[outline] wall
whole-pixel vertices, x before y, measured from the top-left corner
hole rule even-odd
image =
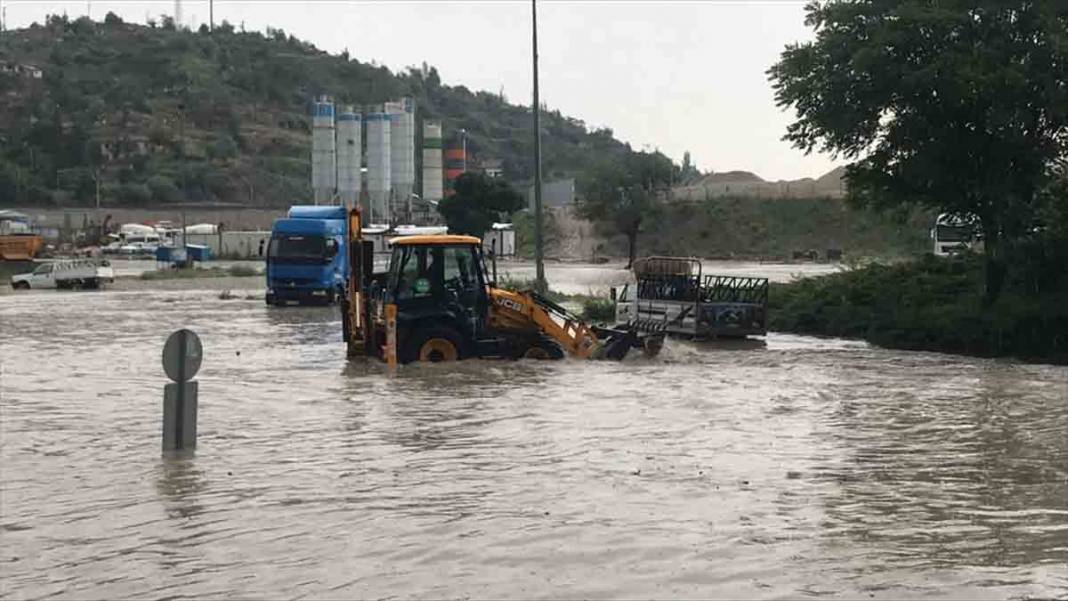
[[[221,247],[219,234],[186,234],[185,239],[187,244],[204,245],[210,247],[212,258],[235,259],[260,259],[265,257],[271,233],[270,231],[224,231],[221,237]]]
[[[51,208],[29,207],[14,209],[29,216],[36,226],[47,228],[63,228],[66,221],[73,229],[82,229],[89,221],[99,225],[108,214],[112,216],[111,222],[115,227],[124,223],[142,223],[146,221],[168,220],[176,224],[181,224],[184,212],[186,225],[202,223],[225,223],[225,229],[233,231],[270,230],[274,220],[285,216],[287,208],[265,209],[219,209],[191,208],[187,209],[175,208],[130,209],[122,208],[103,208],[99,210],[83,208]]]

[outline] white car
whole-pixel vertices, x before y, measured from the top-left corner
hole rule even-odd
[[[75,259],[46,263],[39,266],[31,273],[12,276],[11,281],[13,289],[49,288],[72,289],[76,288],[97,289],[105,283],[114,282],[114,272],[109,262],[105,260],[101,261],[93,259]]]
[[[157,244],[150,242],[133,242],[128,244],[122,245],[119,249],[120,254],[131,256],[154,256],[158,247]]]

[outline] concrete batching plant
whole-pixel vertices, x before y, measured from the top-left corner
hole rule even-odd
[[[422,182],[423,188],[423,199],[428,201],[437,202],[443,198],[442,145],[442,125],[438,122],[426,121],[424,125],[423,136],[423,178]]]
[[[415,149],[414,142],[415,126],[414,101],[410,98],[404,98],[400,101],[386,103],[385,112],[390,115],[390,176],[392,191],[392,209],[394,216],[402,212],[406,215],[410,214],[410,203],[415,181]]]
[[[337,185],[336,157],[334,123],[334,104],[327,96],[321,96],[314,102],[312,112],[312,185],[315,204],[330,204],[333,199]]]
[[[391,186],[391,120],[389,114],[382,112],[366,114],[365,121],[367,132],[367,163],[368,223],[387,224],[390,220],[389,205]]]
[[[328,96],[320,96],[312,103],[312,184],[315,204],[359,205],[364,209],[367,223],[388,224],[411,215],[416,180],[415,141],[415,106],[412,97],[386,103],[363,115],[352,105],[336,107]],[[423,199],[436,203],[443,195],[442,129],[440,122],[426,122],[424,127],[423,172]]]
[[[352,106],[346,106],[338,113],[336,130],[337,146],[337,189],[343,205],[348,208],[355,206],[360,199],[362,158],[362,122],[361,115],[355,112]]]

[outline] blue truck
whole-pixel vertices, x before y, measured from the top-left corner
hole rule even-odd
[[[271,305],[302,304],[329,304],[334,302],[344,293],[348,268],[348,260],[345,248],[347,221],[345,208],[334,206],[298,206],[291,207],[286,217],[274,221],[266,258],[266,304]]]

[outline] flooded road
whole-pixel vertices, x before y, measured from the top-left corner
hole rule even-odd
[[[613,363],[480,361],[403,368],[390,380],[381,364],[346,363],[333,309],[266,309],[260,299],[219,301],[217,289],[33,292],[0,297],[0,596],[5,598],[442,597],[655,597],[1068,598],[1068,368],[876,349],[860,343],[771,334],[765,344],[722,346],[669,341],[661,357]],[[159,453],[162,386],[159,353],[166,335],[181,326],[197,330],[203,341],[199,446],[194,457],[162,459]]]

